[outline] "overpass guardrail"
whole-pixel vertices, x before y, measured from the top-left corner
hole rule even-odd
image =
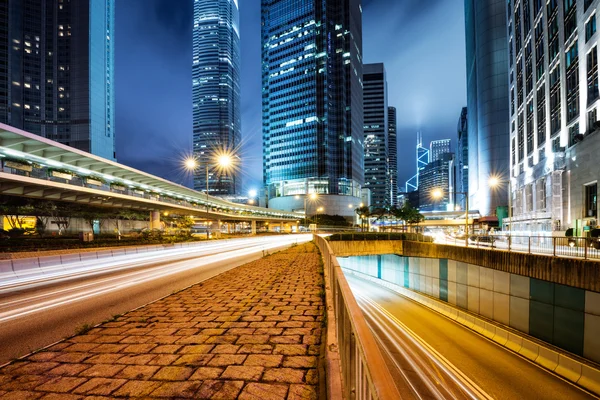
[[[373,334],[370,330],[344,275],[326,239],[318,235],[313,235],[315,242],[319,248],[323,257],[327,292],[327,300],[328,316],[333,312],[334,318],[328,317],[327,348],[327,354],[328,364],[327,369],[329,398],[337,398],[367,400],[401,399],[400,393],[394,384],[393,379]],[[331,351],[337,347],[338,352]]]
[[[558,237],[544,236],[508,235],[503,234],[499,235],[471,235],[468,239],[468,247],[486,248],[532,254],[542,254],[554,256],[580,258],[588,260],[600,260],[600,238],[590,237],[584,237],[562,236]],[[465,239],[458,237],[450,237],[446,236],[444,239],[436,238],[435,243],[461,246],[465,246]]]

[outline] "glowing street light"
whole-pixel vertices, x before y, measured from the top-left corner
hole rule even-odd
[[[489,187],[493,189],[499,188],[503,183],[507,183],[508,187],[508,213],[509,225],[508,223],[509,237],[512,229],[512,203],[511,178],[505,181],[496,176],[491,176],[488,181]]]

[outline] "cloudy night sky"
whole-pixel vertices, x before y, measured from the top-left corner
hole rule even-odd
[[[117,157],[119,162],[183,184],[191,183],[180,167],[182,158],[191,152],[192,134],[191,66],[192,62],[192,0],[116,0],[116,113]],[[464,24],[464,0],[363,0],[363,53],[365,63],[384,62],[387,72],[389,105],[398,108],[398,141],[399,181],[401,191],[406,180],[415,174],[415,158],[416,132],[421,130],[427,147],[431,140],[451,138],[454,149],[457,136],[456,128],[461,109],[466,103]],[[260,21],[260,0],[240,0],[242,120],[244,190],[260,187],[262,178]]]

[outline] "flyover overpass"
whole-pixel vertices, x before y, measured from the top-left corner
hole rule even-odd
[[[116,208],[126,208],[149,211],[151,216],[151,224],[156,223],[161,211],[188,215],[198,218],[227,221],[252,221],[295,222],[305,215],[296,213],[239,204],[226,201],[152,175],[56,142],[22,130],[0,123],[0,194],[85,204],[89,205]]]

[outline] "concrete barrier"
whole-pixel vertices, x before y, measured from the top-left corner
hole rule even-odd
[[[554,371],[558,365],[559,355],[558,353],[552,350],[539,346],[539,353],[538,358],[534,361],[538,364],[552,371]]]
[[[523,345],[523,338],[510,332],[509,331],[507,341],[505,344],[506,347],[517,353],[519,353]]]
[[[39,258],[25,258],[23,259],[18,259],[12,260],[13,268],[14,273],[20,278],[33,275],[37,273],[42,273],[39,262]]]
[[[137,248],[128,248],[126,249],[125,250],[125,254],[137,254]]]
[[[539,345],[527,339],[523,338],[522,341],[522,346],[518,353],[527,358],[535,362],[539,355]]]
[[[564,355],[559,354],[558,366],[556,367],[555,372],[561,376],[575,383],[581,378],[582,372],[582,364]]]
[[[82,252],[81,254],[80,252],[80,257],[81,261],[86,261],[94,259],[97,259],[98,257],[96,252]]]
[[[113,257],[116,256],[124,255],[126,254],[125,249],[113,249],[112,252]]]
[[[599,394],[600,392],[600,371],[590,367],[591,366],[583,365],[581,372],[581,378],[577,382],[577,384],[587,389],[594,393]]]
[[[113,255],[113,251],[111,250],[101,250],[103,251],[98,251],[96,252],[98,259],[106,258],[108,257],[112,257]]]
[[[79,253],[74,253],[70,254],[61,255],[61,264],[79,263],[81,262],[81,258]]]
[[[495,335],[491,339],[503,346],[507,344],[508,340],[509,332],[505,330],[498,327],[496,327],[495,330]]]
[[[64,271],[65,269],[63,266],[61,259],[61,256],[47,256],[39,258],[40,269],[45,273],[50,273],[58,271]]]
[[[0,260],[0,279],[7,279],[14,278],[17,276],[14,272],[12,264],[12,260]]]

